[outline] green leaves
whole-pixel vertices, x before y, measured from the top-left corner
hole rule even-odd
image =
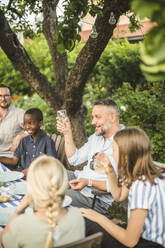
[[[54,38],[54,41],[56,45],[57,50],[62,54],[65,50],[72,51],[75,46],[76,42],[79,42],[81,39],[80,35],[77,33],[81,31],[80,21],[88,12],[94,17],[97,15],[101,15],[102,13],[102,9],[104,1],[104,0],[97,1],[95,4],[91,3],[87,0],[63,0],[64,15],[62,18],[62,22],[61,20],[58,24],[58,30]]]
[[[35,31],[31,23],[29,16],[33,13],[34,14],[40,14],[42,13],[41,2],[40,0],[35,0],[37,1],[31,0],[16,0],[14,1],[5,1],[5,3],[1,3],[2,1],[0,3],[0,8],[2,9],[14,32],[23,31],[25,31],[25,36],[26,38],[28,33],[30,37],[30,38],[34,37],[35,33],[38,33],[40,30],[41,32],[41,23],[40,21],[36,21]],[[30,29],[30,33],[29,31]]]
[[[121,114],[120,122],[127,126],[131,126],[133,125],[141,127],[147,133],[150,138],[152,145],[152,152],[154,160],[162,162],[165,162],[165,138],[164,140],[165,132],[165,110],[164,112],[165,104],[165,84],[154,82],[156,83],[148,83],[148,89],[146,90],[134,91],[132,87],[131,87],[129,83],[124,83],[122,87],[118,89],[114,95],[113,94],[113,99],[117,102],[121,109],[120,114]],[[122,106],[124,106],[126,110],[122,110]]]
[[[79,34],[78,34],[81,30],[81,20],[88,12],[94,17],[97,15],[101,15],[104,2],[104,0],[97,0],[93,5],[93,1],[83,0],[63,0],[62,5],[63,12],[62,16],[58,16],[56,33],[54,38],[54,42],[57,50],[61,53],[65,53],[65,50],[72,51],[74,48],[77,41],[78,43],[81,39]],[[23,31],[25,38],[29,37],[30,39],[34,38],[37,34],[42,32],[42,19],[41,17],[44,6],[41,5],[43,1],[37,0],[36,1],[32,0],[15,0],[10,2],[10,7],[7,2],[4,4],[0,2],[0,6],[12,27],[14,32]],[[35,18],[32,26],[29,16],[32,14],[34,17],[34,14],[40,15],[40,18]],[[54,8],[58,8],[55,3],[51,3],[54,4]]]
[[[163,26],[158,26],[154,28],[148,33],[148,34],[144,42],[141,46],[141,60],[142,58],[141,69],[142,69],[144,74],[148,80],[156,81],[165,80],[165,27]]]
[[[54,40],[56,47],[57,50],[62,54],[65,50],[72,51],[75,46],[76,41],[78,42],[80,41],[80,37],[78,33],[81,29],[80,25],[80,21],[87,13],[89,9],[88,2],[88,0],[83,0],[79,1],[75,0],[63,0],[64,15],[62,18],[62,22],[61,20],[58,24],[58,30],[56,34],[55,35]]]
[[[155,18],[158,14],[162,12],[163,5],[165,5],[158,0],[147,1],[149,0],[133,0],[131,5],[131,9],[142,19],[146,18],[146,17],[150,19],[152,21],[156,21]]]
[[[164,19],[165,13],[165,3],[161,0],[154,0],[150,1],[146,0],[133,0],[132,3],[132,10],[141,18],[147,17],[152,21],[156,22],[157,24],[156,26],[152,28],[150,32],[147,34],[143,43],[141,46],[141,60],[142,58],[141,68],[147,80],[152,81],[161,81],[165,80],[165,17]]]
[[[132,32],[136,32],[136,30],[139,30],[142,26],[137,19],[137,18],[134,13],[133,14],[129,16],[130,23],[129,26],[129,30]]]

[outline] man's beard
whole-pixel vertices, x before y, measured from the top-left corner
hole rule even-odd
[[[112,126],[109,122],[108,124],[105,124],[101,130],[99,131],[101,132],[96,133],[95,131],[96,136],[104,136],[107,132]]]
[[[97,133],[95,131],[96,136],[105,136],[103,135],[107,132],[105,130],[101,130],[101,131]]]
[[[0,105],[0,108],[5,109],[9,108],[10,104],[11,103],[4,105]]]

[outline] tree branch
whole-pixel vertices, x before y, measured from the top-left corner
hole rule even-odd
[[[87,79],[97,62],[99,58],[107,44],[110,38],[112,37],[114,28],[117,26],[115,25],[110,25],[109,22],[110,13],[112,10],[115,16],[117,22],[120,16],[120,15],[124,13],[129,10],[129,1],[117,0],[116,1],[112,0],[105,0],[104,5],[103,12],[103,16],[98,16],[95,23],[96,29],[98,33],[98,38],[94,39],[90,37],[89,38],[82,50],[78,56],[75,64],[69,76],[67,81],[67,85],[65,95],[65,100],[67,111],[72,114],[78,111],[82,103],[83,96],[83,92]]]
[[[15,8],[11,8],[11,3],[12,5],[13,0],[10,0],[7,7],[7,10],[10,10],[21,18],[22,18],[22,16]]]
[[[56,89],[60,96],[63,98],[65,86],[68,74],[67,54],[65,53],[61,54],[57,52],[54,41],[54,36],[56,32],[57,28],[57,15],[56,10],[59,0],[55,0],[51,1],[43,0],[43,14],[44,18],[43,23],[43,32],[48,43],[49,48],[52,59],[52,62],[54,70],[54,75],[56,87]]]
[[[9,2],[7,8],[9,10],[13,1],[14,0],[9,0]]]
[[[26,51],[17,38],[16,34],[13,33],[2,11],[0,9],[0,45],[1,47],[4,51],[13,64],[14,67],[21,72],[21,73],[35,91],[46,101],[53,111],[55,113],[57,109],[61,106],[62,102],[62,100],[59,96],[55,90],[48,81],[46,77],[42,74],[41,74],[39,70],[33,63],[26,52]],[[53,100],[56,99],[56,101]]]

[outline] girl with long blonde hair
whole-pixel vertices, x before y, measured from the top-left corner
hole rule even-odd
[[[105,164],[105,171],[107,174],[109,179],[110,189],[112,195],[116,201],[122,201],[128,198],[128,223],[126,229],[120,227],[104,216],[92,210],[86,209],[81,209],[83,216],[97,223],[95,231],[106,231],[105,234],[106,240],[103,246],[105,248],[109,247],[118,248],[132,247],[141,248],[152,248],[156,247],[158,248],[165,247],[165,168],[159,167],[153,162],[151,154],[151,147],[149,139],[144,131],[136,127],[129,127],[119,131],[114,135],[113,148],[113,156],[118,168],[118,179],[108,159],[105,154],[98,154],[98,158]],[[94,222],[92,232],[93,232],[95,224]],[[98,228],[99,224],[102,228]],[[88,232],[86,233],[90,234],[92,233]]]
[[[16,208],[16,211],[3,232],[2,238],[2,242],[5,248],[10,247],[14,248],[17,247],[27,247],[31,248],[35,247],[51,248],[75,241],[84,237],[84,221],[79,209],[73,207],[65,208],[62,205],[68,186],[68,182],[66,170],[60,161],[50,156],[43,155],[34,160],[30,166],[27,177],[27,194]],[[27,207],[31,202],[33,206],[33,213],[25,213],[20,215]]]

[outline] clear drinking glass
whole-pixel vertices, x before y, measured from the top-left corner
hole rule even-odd
[[[67,115],[67,113],[65,109],[61,109],[63,110],[58,110],[57,112],[57,116],[63,124],[64,123],[65,123]]]

